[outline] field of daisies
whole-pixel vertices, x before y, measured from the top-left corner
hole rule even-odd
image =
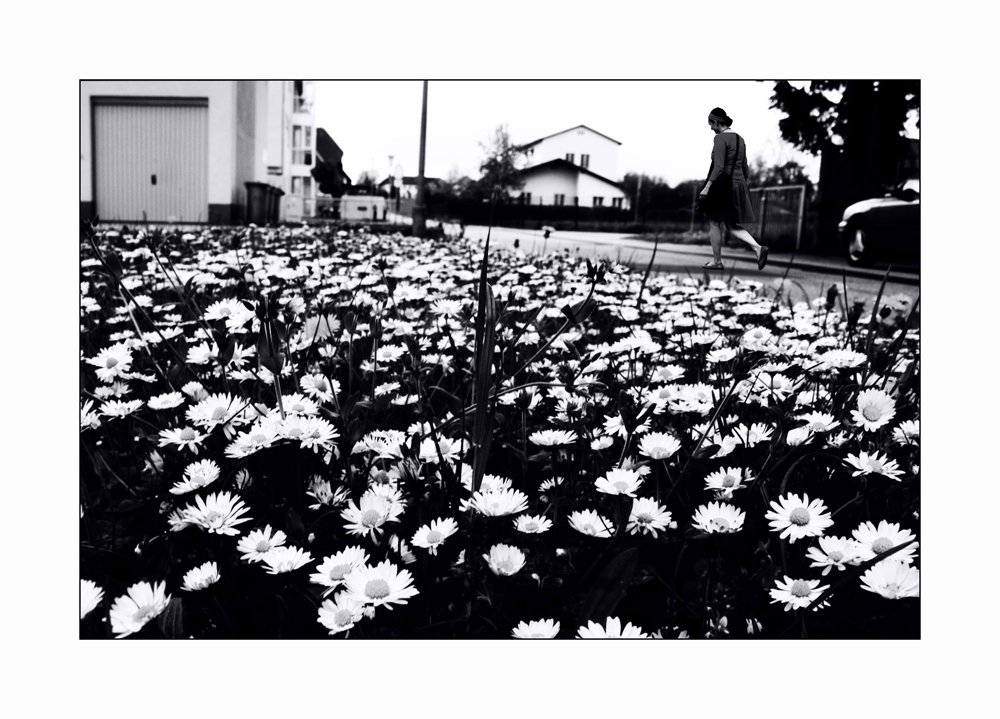
[[[80,247],[80,636],[86,638],[919,638],[919,313],[907,297],[878,297],[871,307],[851,301],[849,284],[795,303],[756,281],[647,275],[620,265],[595,264],[571,254],[530,255],[459,239],[433,240],[316,228],[213,228],[190,232],[83,226]]]

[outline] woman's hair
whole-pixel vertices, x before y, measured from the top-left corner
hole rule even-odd
[[[715,119],[723,123],[726,127],[730,127],[733,123],[733,121],[721,107],[715,107],[710,112],[709,119]]]

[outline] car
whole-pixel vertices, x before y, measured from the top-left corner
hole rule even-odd
[[[838,227],[838,240],[851,266],[867,266],[877,259],[894,259],[903,258],[919,262],[920,246],[920,217],[919,178],[910,178],[890,188],[883,197],[864,200],[853,204],[846,208]]]

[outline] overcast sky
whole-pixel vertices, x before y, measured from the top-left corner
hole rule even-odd
[[[819,159],[802,153],[781,139],[778,123],[783,113],[769,108],[773,82],[729,81],[433,81],[429,82],[425,176],[444,178],[453,170],[476,179],[483,154],[482,147],[498,124],[506,124],[514,143],[524,143],[583,124],[622,143],[619,150],[616,182],[629,171],[662,177],[672,186],[689,179],[704,179],[708,171],[713,136],[707,125],[708,111],[720,105],[734,120],[733,128],[746,140],[750,160],[761,154],[770,164],[794,159],[802,163],[812,180],[818,180]],[[418,174],[422,82],[418,81],[320,81],[316,89],[316,125],[325,128],[344,151],[344,170],[355,181],[364,170],[374,170],[381,179],[390,173],[389,155],[407,176]]]

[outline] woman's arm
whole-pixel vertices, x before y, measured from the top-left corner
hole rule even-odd
[[[717,179],[723,172],[725,166],[726,148],[726,144],[723,138],[723,134],[720,133],[715,136],[712,157],[713,169],[708,179],[709,184]]]

